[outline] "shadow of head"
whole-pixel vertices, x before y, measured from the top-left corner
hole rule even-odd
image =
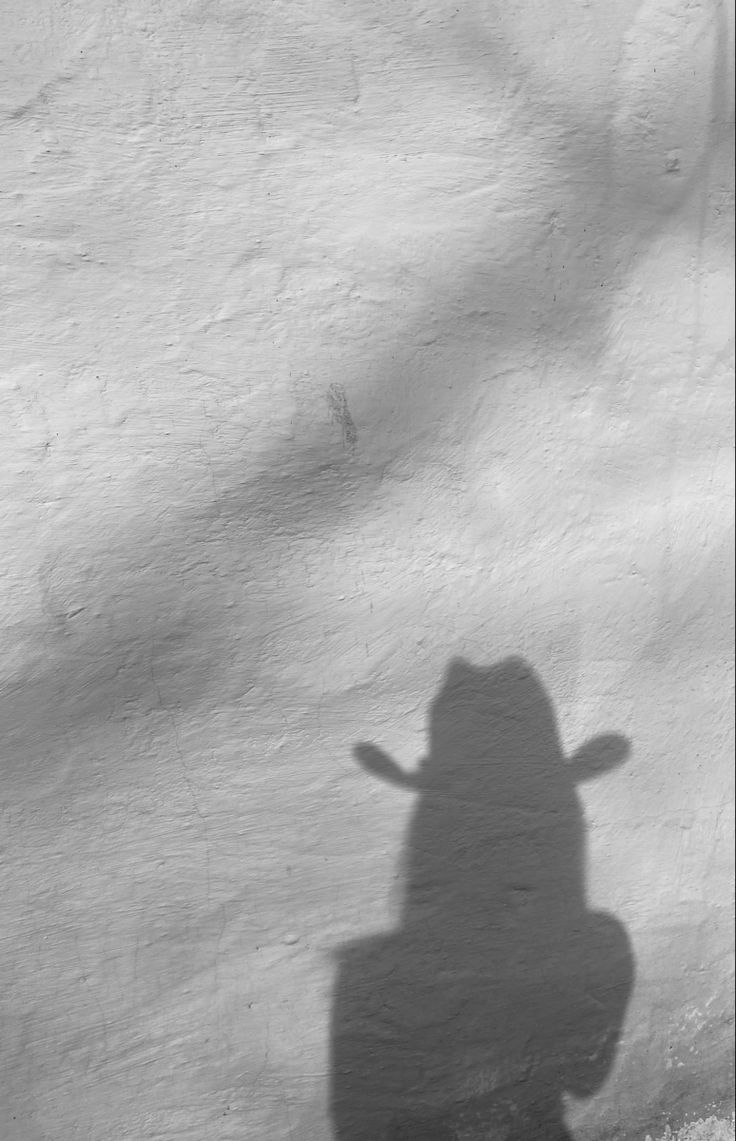
[[[373,745],[358,745],[355,755],[363,767],[387,782],[414,791],[417,799],[404,854],[404,919],[409,923],[437,922],[439,915],[459,921],[471,913],[495,917],[511,908],[516,916],[515,935],[517,953],[525,930],[535,939],[544,926],[544,937],[563,936],[576,913],[585,909],[583,813],[576,786],[614,769],[629,754],[626,740],[618,735],[597,736],[566,757],[560,742],[552,704],[537,674],[522,659],[510,658],[488,669],[479,669],[462,660],[452,661],[429,713],[429,750],[416,771],[408,772]],[[483,927],[482,940],[492,940],[494,924]],[[462,948],[469,948],[466,932]]]

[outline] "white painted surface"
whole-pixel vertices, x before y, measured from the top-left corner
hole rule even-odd
[[[701,1113],[726,1093],[732,938],[732,207],[731,13],[713,3],[525,4],[198,2],[69,3],[6,4],[0,19],[2,147],[2,700],[3,755],[2,1134],[8,1141],[162,1139],[321,1141],[329,1137],[329,1038],[335,954],[343,943],[390,930],[397,921],[395,882],[412,800],[360,772],[351,755],[357,741],[374,741],[410,767],[424,750],[427,712],[453,656],[482,666],[523,654],[545,682],[568,754],[595,733],[620,732],[632,743],[627,764],[581,790],[587,815],[589,905],[615,914],[632,939],[637,979],[615,1068],[597,1096],[569,1107],[569,1127],[580,1140],[651,1122],[674,1101]]]

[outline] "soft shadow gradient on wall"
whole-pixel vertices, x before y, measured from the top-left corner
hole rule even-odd
[[[586,908],[584,818],[575,785],[618,766],[629,750],[626,740],[614,735],[595,737],[568,759],[561,751],[552,705],[538,677],[524,661],[514,658],[480,670],[461,660],[452,661],[430,714],[430,750],[415,773],[407,773],[374,745],[360,744],[354,752],[367,771],[415,794],[418,799],[407,837],[403,869],[404,893],[399,927],[394,932],[349,943],[340,949],[332,1025],[332,1111],[336,1141],[570,1141],[564,1118],[564,1092],[583,1099],[599,1089],[611,1069],[634,977],[634,961],[626,933],[614,917]]]

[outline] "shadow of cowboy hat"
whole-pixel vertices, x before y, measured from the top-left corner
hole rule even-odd
[[[560,766],[560,770],[572,785],[595,779],[618,767],[630,753],[626,738],[616,734],[605,734],[594,737],[567,758],[561,754],[553,710],[543,685],[532,667],[520,657],[510,657],[487,669],[477,669],[461,658],[453,659],[448,668],[441,691],[432,704],[432,731],[458,732],[474,710],[481,710],[489,725],[494,721],[508,725],[526,725]],[[377,746],[360,742],[354,749],[354,755],[361,767],[386,783],[413,791],[420,791],[428,787],[428,771],[424,761],[416,771],[406,771]],[[475,724],[474,733],[483,732],[483,724]]]

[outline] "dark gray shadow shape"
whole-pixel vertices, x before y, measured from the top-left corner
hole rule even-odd
[[[634,962],[626,932],[613,917],[587,908],[585,886],[584,817],[575,785],[613,769],[628,753],[627,741],[615,735],[594,738],[569,758],[562,753],[551,702],[535,672],[520,659],[508,659],[489,669],[477,669],[460,659],[452,662],[430,713],[430,751],[415,774],[407,773],[373,745],[358,745],[355,757],[369,773],[417,795],[403,861],[403,905],[397,930],[347,944],[339,950],[332,1027],[331,1107],[336,1141],[567,1141],[563,1093],[585,1099],[601,1087],[611,1067],[634,977]]]

